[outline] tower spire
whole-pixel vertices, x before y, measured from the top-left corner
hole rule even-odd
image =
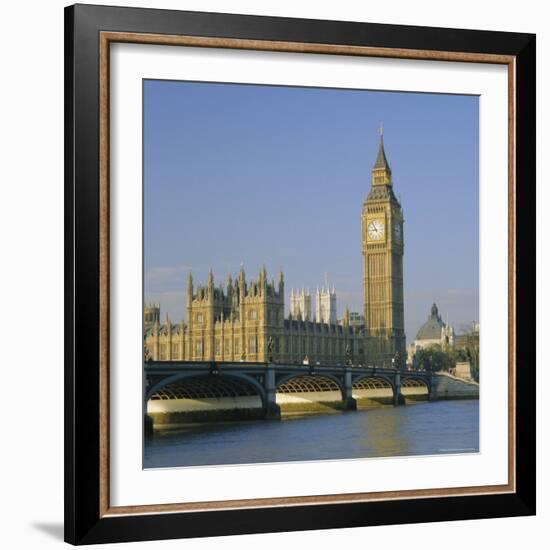
[[[189,271],[187,286],[187,291],[188,305],[190,308],[193,298],[193,280],[192,273],[193,272]]]
[[[378,152],[376,160],[373,169],[384,169],[391,173],[391,171],[385,152],[383,137],[383,127],[381,124],[380,131],[380,136]]]
[[[372,169],[372,176],[371,180],[373,185],[391,185],[391,169],[385,153],[383,137],[383,126],[381,123],[380,128],[380,137],[378,151],[375,163]]]

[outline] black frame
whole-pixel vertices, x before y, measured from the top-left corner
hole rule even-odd
[[[535,408],[535,159],[535,35],[527,34],[238,15],[85,5],[65,7],[65,540],[73,544],[82,544],[316,529],[531,515],[535,514]],[[406,499],[386,501],[154,514],[101,518],[99,500],[99,179],[99,31],[131,32],[264,40],[511,55],[516,57],[516,249],[516,347],[517,351],[516,410],[516,492],[511,494]]]

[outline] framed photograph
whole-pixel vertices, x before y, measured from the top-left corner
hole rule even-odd
[[[65,541],[82,544],[528,515],[535,514],[535,35],[526,34],[83,5],[65,8],[66,138]]]

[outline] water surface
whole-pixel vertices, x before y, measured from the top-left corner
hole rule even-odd
[[[356,458],[425,455],[479,452],[479,402],[475,400],[461,401],[439,401],[405,406],[353,411],[332,414],[286,417],[281,420],[193,424],[181,429],[158,432],[146,439],[144,450],[144,468],[153,468],[207,465],[238,464]]]

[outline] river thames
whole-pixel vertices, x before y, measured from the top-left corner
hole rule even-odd
[[[191,424],[183,428],[156,432],[145,439],[144,454],[144,468],[151,468],[318,460],[469,453],[479,452],[479,400],[439,401],[404,406],[379,408],[330,414],[285,417],[281,420],[265,420]]]

